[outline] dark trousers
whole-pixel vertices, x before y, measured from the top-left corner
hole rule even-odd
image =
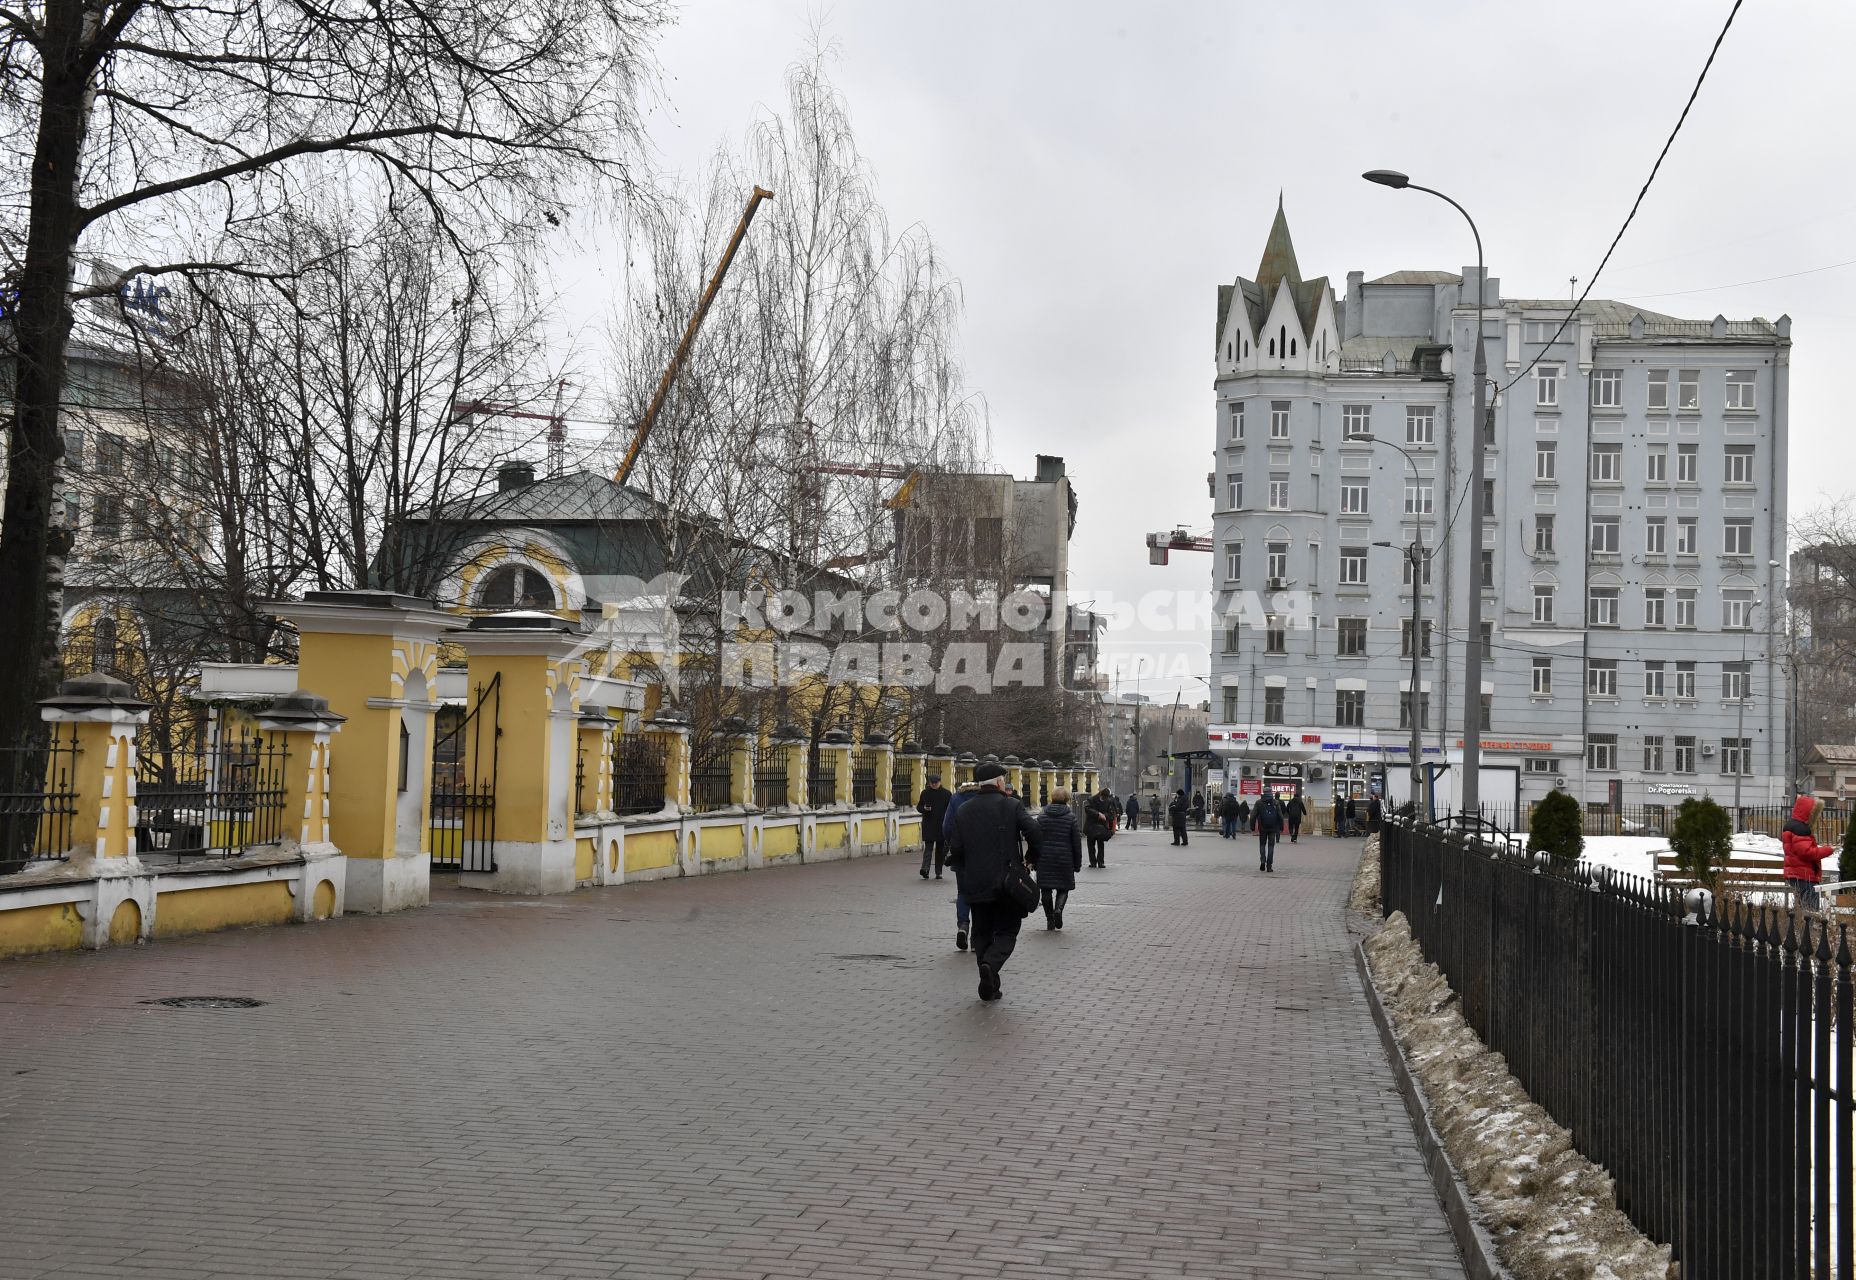
[[[1259,841],[1260,866],[1264,868],[1273,868],[1273,859],[1278,837],[1278,833],[1271,831],[1260,831],[1258,835]]]
[[[1290,837],[1292,843],[1298,840],[1299,836],[1299,831],[1302,823],[1300,818],[1290,818],[1288,821],[1288,829]]]
[[[1137,810],[1126,815],[1126,819],[1129,830],[1139,830],[1139,814]]]
[[[1014,951],[1023,917],[1011,903],[987,902],[969,904],[971,919],[971,946],[978,964],[989,965],[997,974]]]
[[[1098,837],[1087,837],[1089,862],[1091,866],[1105,866],[1105,855],[1106,839]]]
[[[1042,906],[1048,925],[1060,921],[1070,891],[1050,889],[1041,889]]]
[[[1177,845],[1188,844],[1186,822],[1183,816],[1173,822],[1172,827],[1174,838],[1173,843]]]
[[[937,835],[931,835],[924,838],[924,849],[921,866],[921,871],[925,874],[930,871],[931,860],[933,874],[939,877],[942,873],[944,861],[947,851],[947,843],[945,837]]]
[[[1221,818],[1221,837],[1228,839],[1234,838],[1237,830],[1238,821],[1235,814]]]

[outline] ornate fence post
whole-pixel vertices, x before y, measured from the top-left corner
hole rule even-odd
[[[909,739],[902,744],[896,763],[906,771],[905,794],[896,795],[892,781],[891,803],[910,809],[918,802],[926,785],[927,767],[927,757],[920,743]]]
[[[1100,776],[1097,766],[1092,762],[1085,761],[1082,766],[1086,794],[1093,795],[1100,789]]]
[[[980,761],[973,752],[962,752],[954,759],[955,777],[955,786],[964,785],[974,780],[974,773]]]
[[[276,700],[255,718],[260,730],[283,737],[284,765],[282,851],[299,854],[311,866],[304,878],[305,890],[295,902],[296,918],[307,921],[341,916],[347,869],[340,850],[330,841],[330,761],[332,736],[341,729],[345,718],[331,711],[325,698],[300,689]]]
[[[1044,775],[1039,761],[1035,759],[1027,759],[1024,763],[1024,781],[1021,797],[1028,807],[1037,807],[1040,802],[1038,798],[1041,794]]]
[[[804,731],[796,724],[788,722],[776,727],[769,741],[769,750],[776,752],[784,752],[787,770],[787,802],[790,806],[802,808],[810,806],[812,802],[808,787],[808,740]]]
[[[603,706],[591,705],[580,708],[576,724],[575,782],[575,814],[610,814],[614,807],[613,775],[611,749],[612,733],[619,723]]]
[[[893,774],[895,755],[895,745],[887,735],[880,732],[869,732],[865,734],[864,750],[869,754],[874,771],[874,803],[888,807],[893,804]]]
[[[1010,788],[1022,798],[1024,794],[1024,785],[1026,778],[1026,772],[1023,761],[1016,755],[1006,755],[1001,762],[1007,770],[1007,782]]]
[[[134,867],[136,734],[148,722],[150,704],[133,696],[127,684],[102,674],[90,674],[62,682],[58,695],[40,702],[42,719],[53,726],[69,726],[63,734],[75,743],[77,753],[71,779],[75,798],[67,854],[72,864],[99,864],[99,872],[125,874]]]
[[[646,723],[644,732],[662,744],[665,764],[665,803],[686,811],[692,802],[690,777],[691,757],[690,743],[691,727],[686,717],[677,710],[662,711]]]
[[[737,806],[752,806],[755,801],[754,754],[755,738],[745,719],[732,715],[722,721],[722,733],[727,739],[727,756],[729,763],[729,804]]]
[[[950,745],[942,743],[933,746],[928,753],[926,772],[939,774],[945,786],[951,791],[959,785],[959,779],[956,768],[956,754]],[[916,792],[919,798],[920,786]]]

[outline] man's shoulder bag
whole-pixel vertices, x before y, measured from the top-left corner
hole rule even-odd
[[[1028,914],[1036,908],[1039,902],[1039,891],[1035,881],[1023,859],[1014,854],[1008,857],[999,890],[1002,899],[1012,904],[1023,914]]]

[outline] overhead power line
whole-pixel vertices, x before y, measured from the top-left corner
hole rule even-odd
[[[1665,292],[1629,295],[1622,300],[1635,300],[1686,295],[1719,291],[1824,272],[1856,265],[1856,258],[1808,269],[1729,284]]]
[[[1510,388],[1527,376],[1573,319],[1592,291],[1639,209],[1690,112],[1728,31],[1745,0],[1735,0],[1721,30],[1718,34],[1684,106],[1647,177],[1597,268],[1592,272],[1584,290],[1552,336],[1532,361],[1512,379],[1502,385],[1502,391]]]

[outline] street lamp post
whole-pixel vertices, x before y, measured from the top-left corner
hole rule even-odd
[[[1412,183],[1407,175],[1393,170],[1374,170],[1361,175],[1368,181],[1395,189],[1410,189],[1434,195],[1454,207],[1469,224],[1477,249],[1476,313],[1473,366],[1474,390],[1472,468],[1470,491],[1470,544],[1477,554],[1471,558],[1468,579],[1470,586],[1466,645],[1463,747],[1463,777],[1459,792],[1459,807],[1466,812],[1479,812],[1479,777],[1481,740],[1482,602],[1480,562],[1485,514],[1482,481],[1485,464],[1485,439],[1487,411],[1487,368],[1483,329],[1485,284],[1483,250],[1478,228],[1465,209],[1444,193]]]
[[[1424,514],[1421,500],[1415,500],[1414,539],[1404,550],[1411,575],[1412,607],[1410,646],[1411,665],[1410,688],[1407,701],[1409,726],[1411,731],[1410,753],[1411,801],[1416,811],[1427,790],[1422,759],[1421,716],[1422,600],[1424,557]],[[1420,492],[1421,480],[1414,458],[1407,450],[1393,442],[1368,433],[1353,438],[1394,449],[1404,457],[1410,469],[1414,484],[1414,493]],[[1388,548],[1396,547],[1391,541],[1377,541],[1373,545]],[[1422,806],[1427,817],[1432,807],[1427,800]]]

